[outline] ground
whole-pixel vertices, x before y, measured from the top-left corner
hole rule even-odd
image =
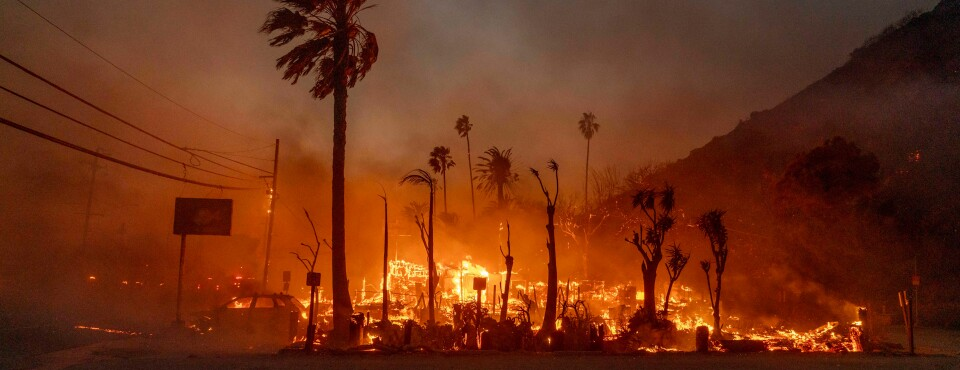
[[[146,369],[203,369],[218,368],[263,369],[303,368],[320,369],[380,369],[403,368],[432,369],[528,369],[549,370],[594,368],[599,369],[633,368],[638,369],[775,369],[779,370],[820,368],[843,369],[939,369],[960,370],[960,332],[924,329],[918,339],[919,356],[851,353],[843,354],[762,353],[754,354],[724,354],[665,353],[624,355],[607,355],[596,353],[512,353],[478,352],[451,354],[426,353],[404,354],[357,353],[316,355],[278,354],[275,347],[241,347],[187,334],[170,332],[149,336],[126,336],[47,353],[19,342],[20,347],[33,349],[20,355],[6,351],[0,361],[0,368],[56,368],[89,369],[127,368]],[[4,348],[12,343],[4,340]]]

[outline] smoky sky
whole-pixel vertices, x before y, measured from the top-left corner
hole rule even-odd
[[[363,262],[378,255],[380,206],[380,184],[390,195],[395,234],[414,234],[402,211],[410,200],[425,201],[425,189],[396,185],[403,173],[425,165],[432,147],[450,145],[457,166],[448,174],[451,212],[469,214],[465,143],[453,128],[458,116],[469,115],[474,126],[470,134],[474,158],[489,147],[512,148],[522,191],[542,201],[526,167],[543,168],[550,157],[560,162],[563,196],[582,190],[586,144],[576,125],[583,112],[594,112],[601,127],[591,141],[591,167],[629,167],[675,160],[732,129],[752,111],[770,108],[843,64],[852,50],[912,10],[933,8],[935,0],[883,1],[435,1],[385,0],[360,15],[364,25],[378,36],[380,56],[372,71],[349,93],[347,142],[347,225],[350,265],[353,280],[375,275],[378,266]],[[287,48],[273,48],[257,30],[276,3],[269,1],[23,1],[132,75],[190,109],[244,136],[209,124],[157,96],[54,29],[15,0],[0,0],[0,53],[125,118],[179,145],[226,151],[257,149],[242,154],[270,159],[272,139],[281,139],[280,192],[272,272],[301,268],[287,254],[314,238],[301,210],[310,208],[322,237],[329,234],[329,160],[332,147],[332,101],[311,99],[308,78],[295,86],[283,80],[273,63]],[[182,185],[116,166],[104,166],[93,182],[90,158],[5,127],[0,128],[0,235],[9,242],[0,252],[6,262],[27,252],[41,255],[20,260],[43,260],[41,245],[78,245],[85,201],[93,198],[92,240],[114,250],[163,250],[161,276],[174,276],[178,242],[168,228],[174,197],[235,197],[235,238],[197,238],[189,257],[188,272],[221,262],[224,270],[260,269],[267,203],[261,183],[256,191],[240,194]],[[0,116],[64,139],[176,176],[187,170],[131,150],[0,92]],[[187,158],[31,79],[5,63],[0,63],[0,84],[151,149]],[[440,260],[458,260],[469,253],[489,267],[498,261],[496,222],[466,239],[440,233]],[[513,220],[517,246],[542,245],[542,219]],[[399,256],[422,258],[422,249],[411,235],[398,235]],[[533,276],[542,265],[529,257],[517,271]],[[577,257],[564,255],[559,262],[564,271],[576,271]],[[249,159],[256,166],[270,167],[270,161]],[[478,209],[491,199],[478,194]],[[485,258],[478,245],[490,246]]]
[[[549,158],[581,168],[585,144],[576,127],[581,112],[595,112],[601,126],[591,145],[594,165],[628,165],[676,160],[715,136],[725,134],[752,111],[768,108],[842,64],[851,50],[911,10],[933,8],[935,1],[515,1],[403,1],[382,1],[361,15],[364,24],[379,37],[380,57],[371,74],[349,93],[348,170],[419,166],[434,145],[448,145],[463,162],[465,144],[452,129],[457,116],[468,114],[474,124],[472,142],[475,154],[490,146],[513,147],[521,164],[541,163]],[[307,84],[289,86],[272,65],[285,49],[268,47],[265,35],[255,32],[275,3],[267,1],[29,1],[29,5],[137,77],[212,120],[265,142],[277,136],[327,154],[331,145],[331,102],[310,99]],[[255,143],[204,123],[148,92],[50,27],[14,0],[2,2],[2,53],[89,95],[109,100],[109,106],[154,126],[164,134],[207,148],[228,149],[251,147]],[[33,92],[34,84],[5,64],[0,70],[2,83]],[[10,116],[21,107],[4,95],[3,111]]]

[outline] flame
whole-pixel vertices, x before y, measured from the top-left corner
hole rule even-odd
[[[473,277],[491,278],[483,304],[493,312],[497,312],[502,304],[508,304],[508,315],[512,317],[519,314],[519,309],[526,306],[519,296],[519,291],[534,301],[531,305],[532,330],[539,330],[546,294],[547,282],[529,280],[514,272],[512,278],[513,285],[506,303],[492,295],[492,289],[505,280],[506,270],[491,274],[487,268],[479,264],[469,255],[455,262],[437,262],[436,269],[439,280],[437,294],[437,321],[452,322],[454,303],[477,301],[477,292],[472,289]],[[859,337],[861,322],[857,321],[844,325],[837,322],[831,322],[813,330],[803,332],[784,327],[774,328],[765,327],[745,328],[739,327],[743,321],[736,315],[727,315],[723,320],[724,336],[733,339],[746,339],[764,341],[769,350],[785,350],[809,352],[836,351],[860,351]],[[560,289],[565,291],[569,304],[579,299],[587,303],[590,311],[606,325],[606,338],[613,338],[619,335],[633,313],[641,306],[645,293],[629,286],[596,280],[571,280],[559,282]],[[427,266],[404,260],[396,259],[388,262],[387,286],[390,293],[390,308],[388,316],[391,321],[411,319],[422,322],[426,318]],[[682,335],[692,335],[698,326],[706,326],[711,332],[715,330],[709,301],[691,287],[680,284],[672,290],[668,316]],[[376,284],[363,280],[354,297],[358,312],[378,311],[383,303],[382,279]],[[332,315],[331,301],[322,299],[317,299],[325,309],[319,310],[318,315],[328,317]],[[677,351],[679,348],[639,347],[639,351],[656,352]],[[377,338],[375,334],[369,334],[365,339],[370,342]],[[658,295],[657,304],[662,305],[664,295]],[[309,304],[308,299],[300,298],[305,307]],[[562,329],[562,321],[558,320],[556,327]]]

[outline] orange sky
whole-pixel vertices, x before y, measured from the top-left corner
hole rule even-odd
[[[350,207],[377,210],[379,181],[392,193],[410,196],[420,189],[396,188],[396,181],[410,169],[426,166],[427,155],[433,146],[449,145],[459,166],[450,173],[448,181],[466,183],[466,145],[453,128],[457,116],[471,116],[474,157],[490,146],[513,149],[518,173],[554,157],[565,171],[561,186],[570,193],[582,188],[585,142],[575,127],[582,112],[593,111],[601,126],[592,143],[591,163],[594,168],[614,165],[622,168],[675,160],[714,137],[728,132],[752,111],[769,108],[845,62],[849,52],[912,9],[932,9],[932,0],[788,3],[777,1],[521,1],[422,1],[386,0],[362,14],[362,21],[380,40],[380,56],[372,71],[349,93],[347,181],[361,182],[347,196],[365,200]],[[200,120],[154,95],[70,40],[15,1],[0,2],[0,52],[110,110],[180,145],[217,150],[241,150],[263,147],[279,136],[284,159],[281,185],[287,228],[279,230],[287,242],[306,237],[300,208],[309,205],[325,217],[329,213],[327,164],[331,149],[331,102],[311,100],[306,84],[291,86],[273,66],[282,49],[270,47],[258,28],[275,4],[269,1],[26,1],[30,6],[138,78],[204,116],[255,139],[245,139]],[[4,127],[0,127],[0,145],[4,146],[0,191],[27,199],[44,196],[43,217],[63,217],[76,224],[88,187],[89,159]],[[171,213],[174,196],[222,196],[215,190],[185,186],[111,166],[101,177],[108,185],[98,193],[101,201],[124,199],[104,207],[116,219],[138,212]],[[0,92],[0,117],[178,176],[183,168],[137,154]],[[157,150],[167,150],[42,85],[6,64],[0,64],[0,85],[16,90]],[[238,206],[246,236],[260,238],[263,219],[248,217],[266,210],[255,196]],[[3,209],[5,219],[36,215],[25,203]],[[452,211],[467,213],[463,202],[451,204]],[[270,149],[249,153],[258,157],[270,157]],[[457,184],[453,194],[466,194],[466,187]]]

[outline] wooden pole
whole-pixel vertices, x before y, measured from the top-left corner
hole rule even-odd
[[[272,234],[275,215],[275,207],[277,196],[276,190],[277,186],[278,159],[279,153],[279,139],[276,139],[275,144],[275,153],[273,171],[271,176],[272,180],[270,191],[270,203],[268,227],[265,254],[265,259],[263,271],[263,277],[261,287],[262,292],[266,293],[267,289],[269,263],[272,240]]]
[[[176,309],[176,321],[173,323],[178,326],[182,326],[184,323],[182,319],[181,313],[182,291],[183,270],[186,241],[186,234],[181,234],[181,241],[179,261],[178,276],[177,294]]]
[[[386,194],[384,190],[384,194],[382,197],[384,201],[384,237],[383,260],[382,296],[382,311],[381,325],[386,325],[389,321],[389,301],[390,303],[388,287],[388,237],[389,233],[388,228],[388,211]]]

